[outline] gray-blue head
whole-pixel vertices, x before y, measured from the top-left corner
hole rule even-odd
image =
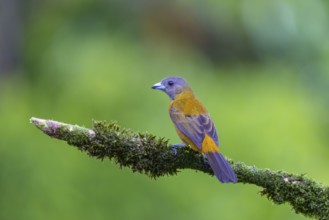
[[[191,89],[184,79],[180,77],[170,77],[163,79],[161,82],[157,83],[152,86],[152,89],[161,90],[165,92],[172,100],[175,99],[176,95],[180,94],[184,91],[191,91]]]

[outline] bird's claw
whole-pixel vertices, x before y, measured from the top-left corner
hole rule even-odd
[[[174,154],[175,155],[177,155],[177,149],[181,147],[184,147],[186,145],[184,144],[173,144],[172,147]]]
[[[210,166],[209,161],[208,163],[208,159],[203,153],[202,155],[204,159],[204,163],[209,166]]]

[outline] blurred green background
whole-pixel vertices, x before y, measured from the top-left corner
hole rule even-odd
[[[200,1],[140,0],[136,1],[84,0],[60,1],[16,0],[0,0],[0,219],[30,220],[43,219],[96,219],[180,219],[281,219],[298,220],[307,218],[292,212],[289,205],[277,206],[260,196],[258,187],[251,185],[219,184],[215,178],[189,170],[182,170],[179,175],[159,178],[155,181],[125,168],[121,169],[109,160],[100,161],[91,158],[62,142],[45,136],[27,121],[32,116],[62,121],[91,127],[92,120],[117,120],[119,124],[137,131],[146,131],[169,138],[172,143],[180,143],[167,113],[168,97],[149,88],[166,76],[179,75],[186,79],[210,112],[218,130],[224,154],[235,160],[260,167],[297,173],[304,173],[318,181],[328,184],[329,124],[329,6],[326,0],[288,0],[266,1],[258,0],[214,1],[210,0]]]

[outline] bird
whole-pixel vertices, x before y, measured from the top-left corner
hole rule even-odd
[[[183,142],[191,147],[192,149],[201,153],[206,157],[209,164],[218,180],[223,183],[237,183],[237,177],[235,173],[220,151],[217,131],[208,111],[200,101],[196,97],[191,88],[183,78],[179,77],[168,77],[155,84],[150,88],[157,90],[163,91],[170,97],[169,114],[178,135]],[[177,144],[172,147],[179,147],[184,146],[184,144]]]

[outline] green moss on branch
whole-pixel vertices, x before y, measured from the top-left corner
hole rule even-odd
[[[174,175],[181,169],[194,169],[212,175],[214,174],[209,166],[204,160],[203,156],[187,147],[179,148],[175,156],[167,138],[160,138],[148,133],[140,133],[119,127],[116,122],[95,122],[92,129],[85,128],[77,125],[72,125],[50,120],[31,118],[31,122],[49,136],[62,140],[84,152],[95,158],[100,159],[108,158],[114,161],[121,166],[125,166],[130,168],[135,172],[143,173],[152,178],[167,175]],[[274,171],[267,169],[259,169],[253,166],[248,166],[243,163],[229,160],[238,177],[239,183],[252,184],[262,187],[261,194],[265,196],[277,204],[289,203],[296,213],[300,213],[306,216],[324,220],[329,220],[329,188],[302,175],[291,174],[281,171]]]

